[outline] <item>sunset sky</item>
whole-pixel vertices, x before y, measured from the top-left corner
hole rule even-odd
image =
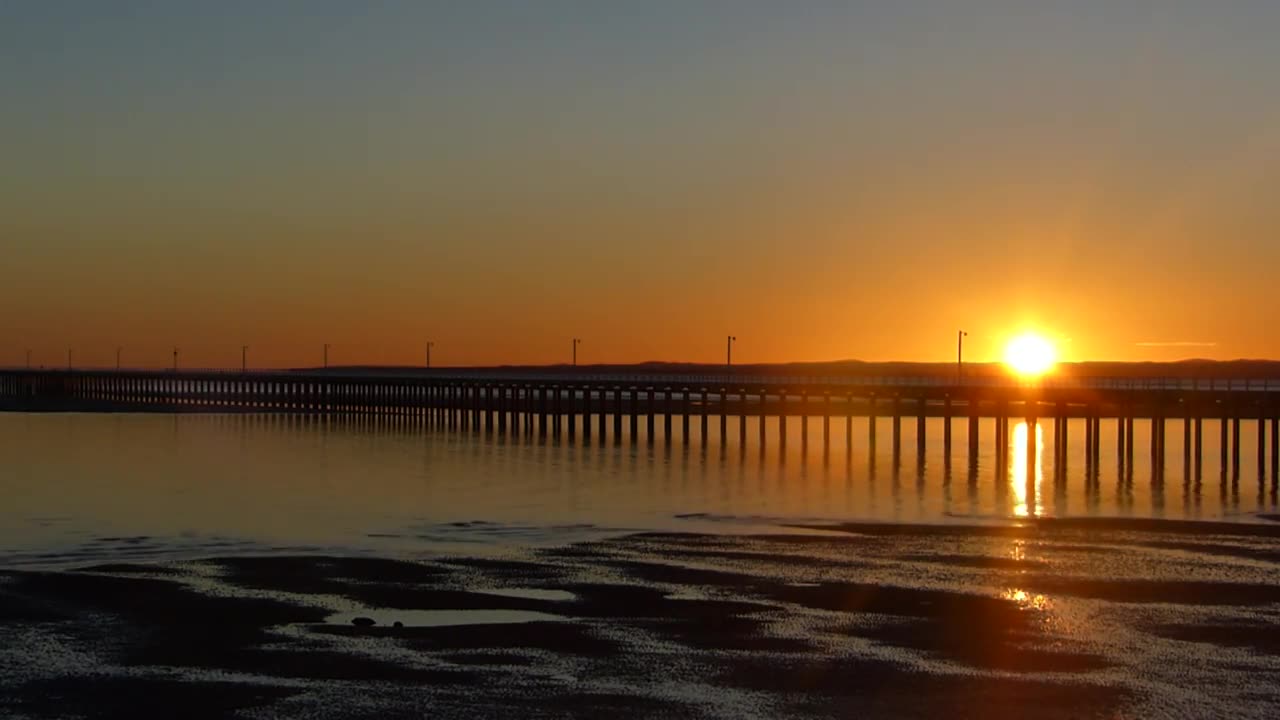
[[[437,365],[566,362],[576,335],[582,362],[721,361],[727,333],[741,362],[842,359],[953,360],[957,329],[969,330],[966,357],[996,360],[1007,337],[1032,327],[1056,340],[1062,359],[1280,358],[1280,2],[1268,1],[675,2],[44,2],[0,4],[0,365],[65,362],[68,346],[82,364],[110,365],[120,345],[127,365],[167,365],[177,344],[184,366],[238,366],[243,343],[254,366],[318,365],[325,342],[335,363],[421,363],[427,338]]]

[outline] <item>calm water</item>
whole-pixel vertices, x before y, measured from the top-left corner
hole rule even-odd
[[[777,418],[768,418],[766,447],[759,445],[757,419],[747,418],[746,445],[740,445],[737,418],[730,418],[724,442],[713,417],[705,444],[695,417],[690,443],[682,443],[678,418],[672,443],[664,440],[660,418],[652,444],[641,421],[641,437],[570,442],[427,430],[420,426],[281,416],[0,414],[0,494],[0,560],[7,564],[79,562],[106,557],[149,558],[276,549],[411,550],[426,546],[556,542],[636,529],[765,530],[782,522],[812,520],[874,520],[896,522],[988,522],[1027,516],[1124,516],[1251,521],[1277,507],[1270,485],[1260,484],[1256,458],[1256,425],[1243,422],[1240,479],[1220,475],[1217,422],[1205,421],[1204,474],[1199,479],[1184,473],[1181,421],[1169,423],[1164,480],[1152,477],[1148,424],[1137,422],[1133,472],[1121,474],[1115,452],[1116,422],[1104,421],[1100,483],[1085,483],[1084,422],[1072,421],[1065,481],[1054,480],[1051,425],[1043,424],[1035,497],[1028,498],[1022,426],[1013,426],[1009,468],[996,468],[992,420],[981,423],[981,455],[972,471],[967,458],[967,421],[953,422],[954,458],[945,462],[942,419],[928,419],[926,456],[916,457],[915,419],[903,420],[901,463],[893,463],[890,419],[878,420],[876,453],[869,453],[867,419],[853,419],[853,448],[846,447],[844,418],[832,418],[830,450],[824,454],[821,419],[810,419],[807,448],[798,418],[789,419],[786,449],[780,449]]]

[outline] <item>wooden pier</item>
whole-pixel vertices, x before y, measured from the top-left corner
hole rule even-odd
[[[720,444],[727,442],[729,419],[737,417],[738,445],[747,444],[747,418],[776,418],[777,438],[770,439],[765,422],[758,422],[757,444],[786,443],[788,420],[800,423],[802,444],[819,443],[827,454],[832,449],[831,419],[861,417],[890,419],[893,462],[902,459],[902,420],[915,418],[916,457],[923,458],[928,442],[926,417],[944,418],[942,439],[945,461],[953,459],[952,425],[967,423],[966,458],[976,466],[981,447],[979,419],[995,419],[991,438],[998,466],[1007,466],[1012,418],[1052,436],[1054,473],[1067,465],[1069,419],[1083,420],[1085,475],[1095,479],[1103,443],[1101,419],[1116,419],[1115,445],[1119,462],[1133,468],[1136,422],[1148,423],[1152,469],[1162,476],[1168,459],[1165,444],[1169,427],[1182,432],[1183,465],[1189,477],[1202,475],[1204,422],[1215,423],[1220,434],[1220,471],[1236,480],[1241,472],[1241,420],[1255,421],[1258,479],[1280,484],[1280,379],[1151,378],[1051,378],[1033,383],[998,377],[836,377],[717,374],[634,375],[490,370],[392,371],[311,370],[244,372],[210,371],[36,370],[0,370],[0,411],[272,413],[391,416],[431,429],[556,439],[580,443],[692,442],[690,424],[698,422],[700,443],[715,442],[714,422]],[[854,438],[850,421],[838,446],[849,452],[861,441],[873,452],[880,440],[873,420],[864,439]],[[1037,462],[1033,431],[1026,433],[1028,464]],[[810,438],[811,420],[817,419],[820,437]]]

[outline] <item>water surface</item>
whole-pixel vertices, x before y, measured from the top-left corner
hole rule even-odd
[[[1153,472],[1149,423],[1137,422],[1132,466],[1122,470],[1115,446],[1116,423],[1103,420],[1101,462],[1096,482],[1086,482],[1083,421],[1071,421],[1066,467],[1054,469],[1051,429],[1042,424],[1033,482],[1027,483],[1025,427],[1013,425],[1007,467],[996,467],[993,420],[980,423],[980,454],[973,463],[967,456],[967,421],[953,420],[951,459],[944,453],[942,418],[928,419],[926,454],[916,455],[916,420],[904,418],[899,459],[894,462],[891,419],[878,419],[873,453],[866,418],[853,418],[847,445],[844,418],[832,418],[825,446],[821,418],[808,420],[807,443],[800,419],[789,418],[784,448],[777,418],[766,418],[765,444],[759,443],[759,419],[748,418],[743,445],[736,418],[730,418],[723,438],[713,417],[704,440],[696,417],[684,443],[678,417],[668,440],[659,417],[652,440],[641,421],[639,437],[606,435],[574,440],[439,430],[392,420],[250,415],[0,414],[0,489],[6,500],[0,511],[0,551],[6,564],[81,562],[120,557],[146,558],[291,550],[356,551],[399,554],[425,549],[570,542],[637,530],[766,531],[785,524],[821,521],[879,521],[895,523],[1002,523],[1026,517],[1106,516],[1255,522],[1277,508],[1274,488],[1258,472],[1253,422],[1244,421],[1239,474],[1220,468],[1217,421],[1205,421],[1202,474],[1183,466],[1181,420],[1169,423],[1164,474]]]

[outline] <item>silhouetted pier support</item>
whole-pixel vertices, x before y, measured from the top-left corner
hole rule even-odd
[[[926,423],[927,401],[923,398],[917,401],[916,455],[918,465],[924,465],[926,449]]]
[[[1053,445],[1054,449],[1053,460],[1054,478],[1055,482],[1060,481],[1066,477],[1066,431],[1068,420],[1065,407],[1060,404],[1055,408],[1053,420]]]
[[[1232,442],[1231,457],[1232,479],[1234,481],[1239,479],[1240,473],[1240,430],[1241,422],[1239,416],[1232,418]]]
[[[700,402],[700,422],[701,444],[705,447],[708,441],[708,414],[709,410],[708,403],[708,393],[705,389],[701,391]]]
[[[1260,481],[1265,480],[1266,474],[1266,462],[1267,458],[1266,451],[1266,421],[1260,412],[1256,423],[1257,427],[1256,455],[1257,473]]]
[[[639,433],[639,390],[633,387],[630,391],[629,426],[630,438],[632,443],[636,443]],[[703,404],[704,406],[704,419],[705,417],[705,392]]]
[[[1198,482],[1203,474],[1203,418],[1197,416],[1194,421],[1194,435],[1193,444],[1194,476]]]
[[[780,451],[785,452],[787,445],[788,432],[787,429],[787,391],[784,389],[779,392],[779,408],[778,412],[779,434],[779,445]]]
[[[830,393],[824,393],[822,403],[823,407],[822,411],[823,423],[823,449],[824,457],[829,455],[830,449],[830,424],[831,410]],[[745,433],[741,436],[745,441]],[[742,420],[745,422],[745,415]]]
[[[1095,407],[1090,406],[1086,410],[1085,420],[1088,437],[1086,447],[1086,458],[1087,474],[1092,484],[1097,484],[1100,473],[1101,422]]]
[[[807,454],[808,442],[808,401],[807,394],[802,392],[800,396],[800,411],[797,420],[800,425],[802,454]]]
[[[1229,471],[1229,419],[1224,416],[1220,419],[1220,470],[1222,478],[1226,478]]]
[[[853,433],[852,429],[853,423],[853,397],[850,395],[846,395],[845,400],[846,404],[845,425],[845,433],[846,455],[851,461],[853,449]],[[764,437],[763,422],[761,425],[761,437]]]
[[[719,427],[719,438],[721,446],[725,446],[727,437],[727,390],[721,387],[719,396],[720,400]]]
[[[892,450],[893,462],[895,466],[900,465],[901,451],[901,416],[900,397],[895,395],[893,399],[891,408],[892,416]]]
[[[664,390],[663,413],[663,427],[665,443],[671,444],[673,432],[672,427],[673,422],[672,403],[672,391],[669,387]]]
[[[1280,416],[1273,416],[1270,423],[1271,431],[1270,435],[1271,457],[1271,476],[1273,493],[1280,485]]]
[[[1189,480],[1192,470],[1192,444],[1193,440],[1192,433],[1192,419],[1189,408],[1184,408],[1184,414],[1182,423],[1183,433],[1183,459],[1184,481]]]
[[[943,427],[944,461],[947,466],[950,465],[952,457],[952,402],[949,395],[944,399],[943,408]]]
[[[1094,425],[1091,407],[1086,406],[1082,419],[1085,426],[1086,439],[1084,463],[1086,468],[1086,477],[1091,481],[1098,469],[1095,459],[1095,450],[1100,442],[1099,433]]]
[[[647,391],[646,435],[647,443],[653,444],[655,440],[655,410],[654,406],[655,394],[654,390],[650,387]]]
[[[1165,448],[1167,423],[1161,411],[1157,408],[1156,415],[1152,420],[1152,436],[1151,441],[1153,477],[1159,481],[1163,480],[1166,458],[1166,452]]]
[[[976,468],[979,461],[980,435],[979,427],[980,411],[979,404],[975,396],[971,395],[966,398],[968,425],[968,435],[967,439],[969,464],[971,468]]]
[[[876,454],[877,424],[877,396],[873,393],[870,398],[868,412],[868,443],[870,456],[873,460]]]
[[[616,445],[622,443],[623,427],[622,423],[623,413],[623,391],[620,387],[614,389],[614,396],[613,419],[613,425],[614,441]]]

